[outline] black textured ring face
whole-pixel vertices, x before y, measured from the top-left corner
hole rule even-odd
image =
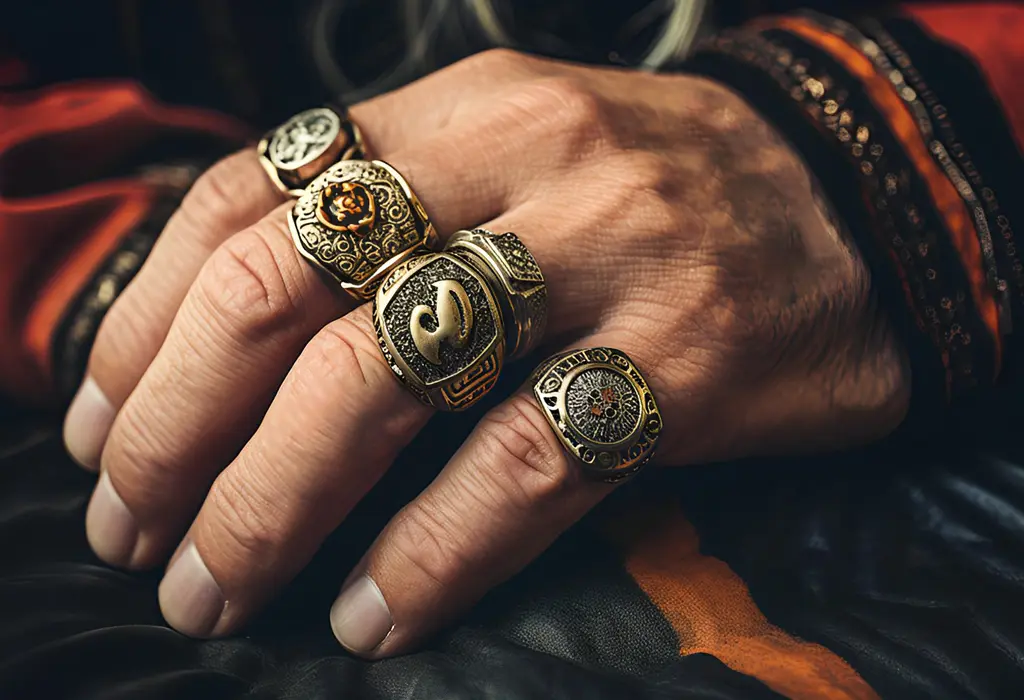
[[[389,285],[389,297],[382,311],[384,329],[398,355],[420,383],[429,386],[460,375],[493,350],[495,343],[502,341],[502,330],[497,317],[494,299],[481,277],[464,264],[444,255],[431,255],[431,260]]]
[[[328,108],[314,108],[295,115],[276,130],[269,144],[267,156],[274,166],[283,170],[293,170],[313,162],[332,147],[342,130],[341,120],[335,112]]]
[[[586,368],[570,380],[565,390],[566,418],[583,437],[593,443],[610,445],[619,443],[629,438],[639,426],[643,411],[640,396],[634,385],[621,372],[603,367]]]

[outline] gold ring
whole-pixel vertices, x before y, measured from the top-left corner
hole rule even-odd
[[[382,280],[393,267],[414,253],[426,251],[436,246],[437,235],[422,205],[402,176],[384,161],[347,160],[336,163],[314,180],[295,203],[289,214],[289,224],[295,245],[304,257],[335,280],[346,291],[361,301],[370,299]]]
[[[547,319],[547,290],[543,274],[533,255],[513,232],[495,234],[482,228],[470,231],[458,231],[450,238],[445,250],[475,263],[486,275],[498,297],[505,323],[507,352],[510,359],[518,359],[536,347],[542,339]]]
[[[418,255],[403,262],[390,273],[378,290],[374,302],[373,315],[379,346],[394,375],[421,401],[440,410],[457,411],[471,407],[493,387],[501,371],[505,353],[505,338],[500,306],[484,274],[472,263],[448,252]]]
[[[648,463],[654,453],[663,425],[660,412],[647,382],[630,358],[623,351],[601,347],[559,353],[545,361],[534,374],[533,393],[560,442],[588,477],[611,483],[632,477]]]
[[[306,110],[295,115],[278,127],[267,133],[256,146],[260,162],[275,185],[284,193],[296,197],[301,196],[303,188],[328,167],[338,161],[364,158],[364,145],[359,128],[348,118],[347,111],[329,105]]]

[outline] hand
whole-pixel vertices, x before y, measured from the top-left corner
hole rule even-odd
[[[442,234],[473,227],[515,231],[533,252],[548,278],[551,352],[566,346],[612,346],[627,352],[647,376],[664,414],[659,464],[681,465],[762,453],[849,445],[882,436],[899,424],[908,403],[908,373],[900,350],[869,292],[869,275],[798,156],[739,96],[705,79],[581,67],[495,50],[472,58],[391,94],[352,108],[372,152],[406,175]],[[132,569],[156,566],[178,547],[159,590],[168,623],[193,636],[221,635],[237,629],[301,569],[431,415],[392,376],[377,347],[369,310],[333,293],[292,247],[283,205],[250,152],[228,157],[201,179],[170,223],[140,274],[113,307],[98,336],[86,381],[68,416],[65,436],[72,455],[103,472],[86,517],[89,542],[103,560]],[[359,564],[330,615],[343,645],[362,656],[386,656],[405,650],[520,569],[613,488],[584,480],[566,456],[532,398],[524,391],[489,412],[432,485],[397,514]]]

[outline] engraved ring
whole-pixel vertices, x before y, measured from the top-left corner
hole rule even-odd
[[[589,478],[612,483],[631,478],[648,463],[654,453],[663,425],[660,412],[648,383],[630,358],[623,351],[602,347],[564,352],[549,358],[534,372],[533,393],[560,442]]]
[[[345,160],[334,164],[312,182],[297,200],[289,214],[289,225],[295,245],[304,257],[335,280],[346,291],[359,300],[369,300],[389,271],[403,260],[416,253],[425,252],[437,245],[437,235],[423,207],[405,180],[394,168],[382,161]]]
[[[295,115],[278,127],[267,133],[256,146],[261,164],[274,184],[284,193],[296,197],[301,196],[303,188],[336,161],[364,158],[364,145],[359,129],[349,118],[346,110],[332,106],[325,106],[306,110]]]
[[[470,231],[458,231],[450,238],[445,250],[475,263],[485,274],[498,296],[505,323],[507,353],[510,359],[518,359],[535,348],[543,337],[547,318],[547,290],[543,274],[533,255],[513,232],[495,234],[482,228]]]
[[[421,401],[440,410],[457,411],[470,407],[493,387],[500,373],[505,355],[505,336],[501,309],[495,293],[481,269],[471,261],[448,252],[419,254],[396,267],[379,288],[374,303],[373,316],[378,342],[385,359],[397,378]]]

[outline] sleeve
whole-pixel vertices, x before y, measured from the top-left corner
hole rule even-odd
[[[1024,325],[1024,277],[1013,231],[1024,226],[1024,212],[1014,190],[1024,181],[1024,97],[1014,77],[1024,70],[1024,6],[1003,3],[905,4],[886,16],[838,17],[810,11],[761,18],[701,41],[687,68],[733,86],[784,132],[809,163],[850,228],[871,268],[875,289],[899,327],[910,352],[914,379],[914,407],[932,412],[971,402],[1011,374],[1014,362],[1013,329]]]
[[[31,91],[0,87],[0,396],[41,405],[69,398],[80,380],[95,333],[106,310],[138,270],[161,229],[194,179],[220,156],[243,143],[246,133],[234,120],[201,110],[163,106],[132,82],[98,81],[53,86]],[[20,74],[17,63],[0,61],[0,78],[15,82]]]

